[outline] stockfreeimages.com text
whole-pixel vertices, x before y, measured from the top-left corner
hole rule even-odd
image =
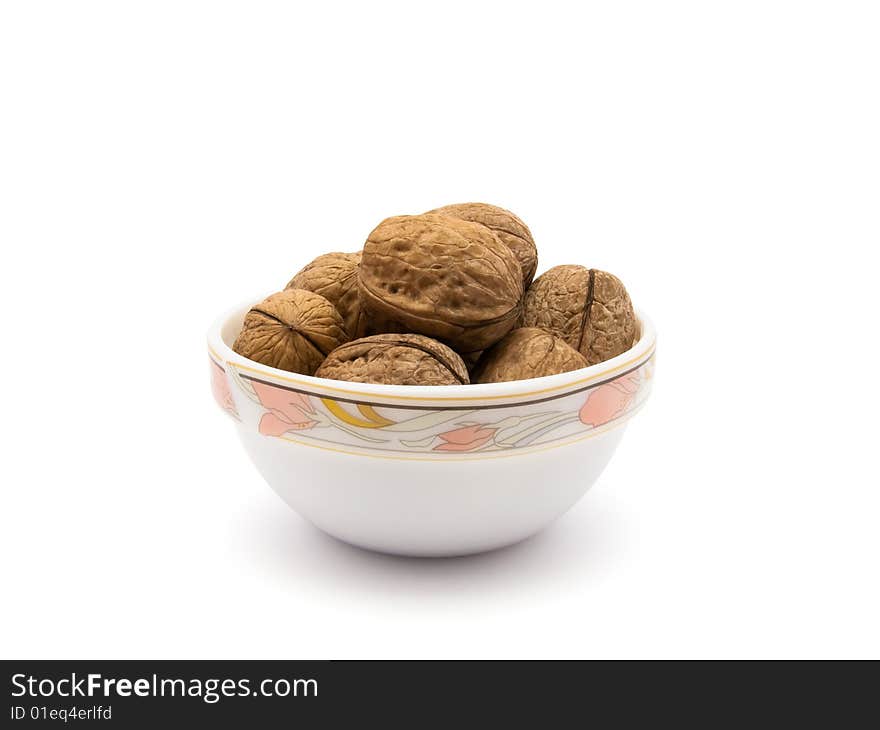
[[[60,679],[40,678],[23,674],[12,675],[12,697],[91,697],[122,698],[134,696],[141,697],[192,697],[201,698],[208,703],[214,703],[225,697],[300,697],[317,696],[318,686],[316,679],[265,679],[252,684],[250,679],[213,678],[199,679],[161,678],[154,674],[149,678],[123,678],[105,677],[100,674],[72,675]]]

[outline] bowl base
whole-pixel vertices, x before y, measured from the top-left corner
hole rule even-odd
[[[255,433],[243,427],[238,429],[243,445],[264,478],[289,506],[321,531],[348,544],[376,552],[413,557],[454,557],[498,549],[524,540],[545,528],[575,504],[599,477],[623,436],[623,425],[589,439],[557,449],[510,456],[459,461],[393,461],[327,451]]]

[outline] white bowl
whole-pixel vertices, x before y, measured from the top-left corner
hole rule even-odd
[[[269,367],[242,357],[230,348],[254,299],[217,319],[208,334],[213,390],[217,402],[234,421],[245,450],[266,481],[295,511],[320,529],[347,543],[382,552],[415,556],[451,556],[482,552],[518,542],[538,532],[574,505],[601,474],[621,440],[626,423],[647,399],[652,380],[656,336],[650,321],[639,312],[640,338],[629,351],[598,365],[558,375],[507,383],[448,386],[395,386],[352,383],[305,376]]]

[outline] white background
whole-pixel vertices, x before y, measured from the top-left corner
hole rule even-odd
[[[6,658],[273,657],[878,657],[880,651],[877,286],[880,233],[880,26],[875,2],[486,3],[6,2],[0,10],[0,221],[3,329],[0,653]],[[660,343],[655,391],[596,487],[552,529],[515,548],[468,559],[424,561],[383,557],[343,546],[309,528],[262,483],[209,394],[204,334],[216,314],[254,292],[276,289],[313,256],[329,250],[356,250],[381,218],[471,199],[501,204],[525,218],[539,243],[542,270],[561,262],[579,263],[616,272],[659,327]]]

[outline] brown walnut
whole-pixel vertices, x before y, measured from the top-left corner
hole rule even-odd
[[[366,322],[360,303],[358,288],[358,268],[362,253],[341,253],[335,252],[318,256],[292,278],[285,288],[303,289],[322,295],[334,305],[342,316],[348,333],[353,338],[362,337],[366,332]]]
[[[530,285],[537,269],[538,261],[538,252],[531,233],[523,221],[510,211],[493,205],[482,203],[464,203],[445,206],[428,212],[482,224],[494,232],[498,237],[515,255],[522,270],[524,290]]]
[[[590,365],[604,361],[622,353],[631,347],[636,336],[637,324],[631,301],[622,282],[610,273],[575,265],[563,265],[552,268],[535,280],[525,295],[521,323],[527,327],[539,327],[561,338],[584,356]]]
[[[246,316],[240,333],[233,346],[234,351],[247,358],[277,368],[307,375],[312,375],[328,354],[349,339],[341,316],[332,304],[321,295],[301,289],[287,289],[270,296],[250,309]]]
[[[316,372],[317,377],[356,382],[401,385],[452,385],[469,383],[468,372],[461,358],[450,348],[435,340],[417,334],[382,334],[359,339],[340,346],[330,354]]]
[[[460,352],[471,352],[486,348],[503,337],[520,317],[523,290],[521,269],[516,258],[491,230],[482,225],[449,217],[427,214],[416,216],[399,216],[386,219],[373,230],[365,244],[359,271],[359,287],[362,305],[373,319],[372,330],[415,332],[441,340]]]
[[[504,382],[552,375],[582,368],[588,365],[586,358],[560,338],[538,328],[527,327],[513,330],[483,355],[476,368],[473,377],[474,382],[483,383]]]

